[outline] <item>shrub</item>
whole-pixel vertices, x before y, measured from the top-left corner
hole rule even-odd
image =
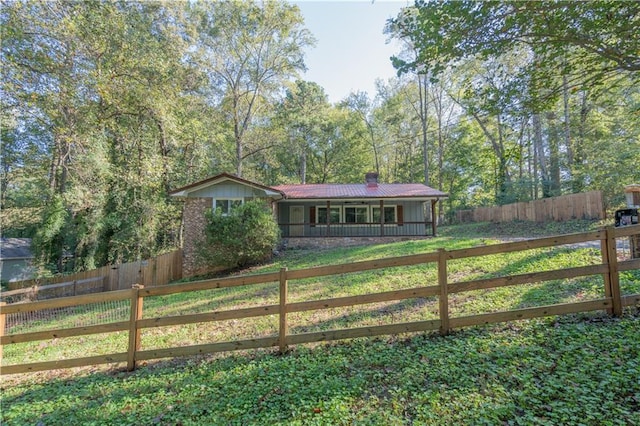
[[[270,257],[280,238],[280,232],[269,208],[263,200],[253,200],[233,209],[228,215],[223,215],[220,209],[208,213],[204,244],[199,253],[202,260],[211,267],[222,266],[228,268],[242,267],[264,261]]]

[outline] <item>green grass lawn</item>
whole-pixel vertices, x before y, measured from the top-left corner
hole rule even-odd
[[[459,330],[444,338],[432,333],[295,347],[283,357],[267,350],[150,363],[129,374],[115,368],[99,367],[5,377],[2,383],[2,424],[167,424],[550,424],[640,424],[640,311],[631,307],[621,319],[610,319],[602,312]],[[435,251],[442,246],[450,250],[498,242],[496,237],[522,237],[526,225],[488,229],[486,224],[444,228],[438,238],[372,246],[309,252],[304,250],[288,251],[272,263],[243,272],[258,273],[275,271],[284,266],[295,269]],[[603,279],[591,277],[451,295],[450,309],[452,317],[603,297]],[[435,265],[420,265],[290,282],[290,302],[369,293],[436,284]],[[290,333],[297,333],[413,321],[437,318],[437,300],[428,298],[290,314]],[[581,248],[544,249],[449,263],[449,280],[455,281],[593,264],[599,262],[599,249]],[[187,314],[278,303],[277,283],[255,286],[223,289],[145,299],[144,317]],[[278,316],[143,330],[143,349],[197,344],[277,334]],[[126,351],[127,335],[122,333],[5,346],[3,363],[12,364]],[[640,270],[621,275],[623,294],[640,293]],[[86,311],[54,321],[72,326],[85,321]],[[586,231],[591,224],[573,223],[569,232]],[[108,312],[122,311],[115,305]],[[552,233],[567,232],[553,227]]]

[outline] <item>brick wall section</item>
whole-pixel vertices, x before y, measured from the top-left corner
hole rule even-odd
[[[201,262],[198,261],[197,254],[205,235],[206,222],[205,211],[212,207],[212,198],[186,198],[183,213],[183,276],[186,277],[201,274],[207,272],[207,269],[202,267]]]

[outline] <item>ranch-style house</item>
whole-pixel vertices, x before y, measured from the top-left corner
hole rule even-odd
[[[280,228],[283,241],[289,245],[299,245],[301,241],[308,243],[320,240],[325,243],[342,239],[378,238],[387,240],[391,237],[422,237],[436,234],[436,203],[449,195],[422,184],[378,183],[378,173],[367,173],[363,184],[289,184],[270,187],[226,173],[222,173],[210,178],[176,189],[169,194],[184,199],[183,223],[184,231],[183,245],[184,257],[183,270],[187,276],[198,272],[195,260],[195,251],[203,235],[206,223],[205,210],[220,208],[224,214],[248,200],[259,198],[271,203],[274,214]]]

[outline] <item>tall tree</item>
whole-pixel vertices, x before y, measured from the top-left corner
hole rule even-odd
[[[18,2],[2,7],[3,41],[2,45],[3,73],[3,101],[12,105],[21,126],[33,128],[37,126],[41,128],[39,145],[43,147],[48,157],[48,188],[45,201],[49,208],[45,209],[45,224],[46,229],[42,234],[42,246],[47,248],[41,251],[43,261],[50,264],[53,258],[58,260],[58,269],[62,268],[61,260],[65,244],[65,229],[64,199],[68,190],[73,157],[84,150],[86,143],[82,137],[82,117],[90,114],[86,99],[90,72],[81,41],[76,31],[77,11],[82,7],[61,3]]]
[[[324,120],[319,127],[319,136],[310,146],[308,162],[308,181],[315,183],[359,182],[370,169],[372,158],[370,151],[366,149],[366,130],[359,116],[344,106],[336,106],[328,110]]]
[[[366,127],[367,131],[367,139],[373,154],[373,171],[380,172],[381,167],[380,152],[383,141],[382,141],[377,128],[377,121],[375,118],[375,106],[374,102],[370,100],[366,92],[359,92],[355,93],[351,93],[345,101],[344,105],[356,113],[360,118]]]
[[[279,151],[281,163],[284,168],[294,167],[298,183],[304,184],[307,180],[307,166],[308,158],[314,146],[319,145],[322,134],[321,129],[328,116],[331,107],[323,88],[315,83],[298,80],[288,90],[278,109],[278,118],[277,125],[282,126],[287,140]]]
[[[44,200],[43,226],[35,243],[44,263],[50,264],[57,259],[59,272],[64,252],[73,253],[77,269],[89,268],[107,261],[121,261],[151,254],[175,244],[177,232],[167,239],[167,229],[176,229],[178,213],[167,198],[166,192],[177,175],[174,165],[174,153],[181,150],[177,110],[184,116],[188,103],[184,101],[193,72],[184,61],[186,54],[186,32],[181,15],[181,5],[139,2],[34,2],[18,1],[2,7],[3,106],[9,105],[22,129],[47,158],[48,186]],[[29,163],[13,164],[27,172],[37,172]]]
[[[212,99],[227,115],[232,128],[230,137],[233,141],[234,151],[233,162],[237,176],[242,176],[244,159],[270,147],[273,142],[255,140],[249,143],[247,133],[260,109],[266,107],[276,94],[280,94],[285,81],[289,80],[305,69],[304,60],[304,49],[315,42],[303,25],[303,19],[297,7],[286,3],[276,2],[229,1],[225,2],[208,2],[194,4],[191,18],[197,21],[201,59],[200,65],[209,76]]]

